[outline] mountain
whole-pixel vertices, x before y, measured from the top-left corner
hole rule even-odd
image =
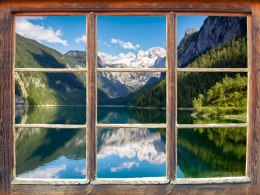
[[[187,64],[191,63],[194,59],[213,48],[217,46],[230,41],[235,38],[239,37],[246,36],[247,28],[246,17],[219,17],[211,16],[206,18],[202,26],[199,31],[195,29],[195,30],[191,31],[190,29],[187,30],[184,37],[178,46],[178,66],[183,67],[187,66]]]
[[[117,98],[124,97],[144,86],[149,80],[149,79],[154,77],[159,78],[161,73],[147,72],[98,72],[98,83],[99,81],[98,87],[102,90],[111,98]],[[130,52],[126,54],[122,53],[116,56],[112,56],[104,53],[98,53],[98,67],[103,68],[161,68],[165,67],[165,49],[158,47],[154,47],[147,50],[148,51],[139,50],[137,55]]]
[[[125,97],[131,93],[135,91],[146,84],[150,78],[159,78],[161,73],[134,72],[97,72],[98,86],[98,95],[100,92],[100,97],[104,97],[101,91],[102,91],[110,98],[118,98]],[[165,68],[166,53],[165,49],[160,47],[154,47],[144,51],[140,49],[136,55],[130,52],[126,54],[121,53],[116,56],[112,56],[108,54],[104,53],[98,53],[97,67],[102,68]],[[86,61],[85,51],[78,51],[74,50],[68,52],[64,54],[63,58],[66,62],[67,66],[69,65],[70,68],[81,68],[85,67]],[[98,101],[103,103],[103,98]],[[104,101],[108,99],[106,97]]]
[[[238,38],[237,40],[233,40],[225,44],[219,46],[210,50],[206,53],[197,58],[197,59],[188,65],[187,67],[192,68],[204,67],[205,68],[221,68],[219,67],[234,68],[240,67],[244,68],[247,67],[247,43],[246,38]],[[199,73],[195,72],[180,72],[177,76],[177,85],[178,83],[177,92],[177,98],[178,107],[192,107],[192,103],[194,98],[201,94],[206,94],[208,90],[227,75],[232,78],[235,77],[235,73],[211,73],[203,72]],[[131,99],[128,104],[142,107],[145,106],[165,106],[166,95],[166,85],[165,80],[162,79],[160,82],[153,85],[148,88],[146,86],[138,90],[138,94],[136,91],[134,98],[126,97],[126,99]]]
[[[163,57],[167,54],[166,53],[165,49],[160,47],[154,47],[145,51],[141,50],[138,51],[137,55],[134,54],[130,52],[126,54],[120,53],[120,54],[116,56],[112,56],[104,53],[99,53],[98,55],[100,59],[101,64],[99,64],[99,67],[112,68],[149,68],[154,65],[154,64],[158,57]]]
[[[199,31],[195,29],[191,30],[187,29],[185,36],[181,41],[178,47],[178,54],[182,67],[195,68],[247,68],[247,42],[245,25],[246,27],[246,19],[241,17],[208,17]],[[194,98],[198,97],[199,94],[206,94],[208,90],[225,77],[226,73],[204,73],[182,72],[177,75],[177,81],[178,85],[177,92],[177,99],[178,107],[192,107],[192,103]],[[166,99],[166,82],[163,80],[148,88],[144,87],[139,89],[135,97],[126,97],[126,99],[132,99],[125,104],[140,106],[165,106],[164,100]],[[234,78],[236,74],[232,73],[228,73],[229,77]],[[161,93],[157,93],[160,88]],[[205,40],[201,40],[203,36]]]
[[[64,104],[68,105],[79,104],[85,104],[86,98],[85,88],[85,84],[80,81],[78,74],[70,73],[54,73],[32,72],[15,72],[15,95],[17,104],[44,105],[49,105]],[[20,68],[66,68],[66,63],[63,58],[62,54],[35,41],[30,39],[25,38],[17,34],[16,37],[16,44],[15,67]]]
[[[86,66],[86,52],[84,51],[74,50],[70,50],[72,51],[69,51],[63,55],[62,60],[63,58],[66,62],[67,67],[70,68],[85,68]]]

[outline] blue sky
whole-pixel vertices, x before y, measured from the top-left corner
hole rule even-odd
[[[98,52],[108,53],[112,55],[116,55],[120,53],[126,53],[128,52],[137,53],[138,50],[146,50],[152,47],[159,46],[165,48],[166,46],[166,17],[162,16],[100,16],[97,18],[98,40]]]
[[[104,52],[113,55],[117,55],[120,53],[126,53],[130,52],[135,53],[139,50],[146,50],[152,47],[159,46],[165,48],[166,46],[166,17],[162,16],[97,16],[97,30],[98,52]],[[86,50],[86,16],[47,16],[45,17],[16,17],[16,32],[24,36],[35,40],[59,51],[65,53],[70,50]],[[178,16],[177,20],[178,22],[178,30],[177,34],[179,42],[184,35],[186,28],[200,28],[206,16]]]
[[[203,23],[206,18],[206,16],[177,16],[177,30],[178,32],[177,36],[178,44],[184,36],[185,35],[185,31],[189,28],[196,28],[200,29],[200,28],[203,24]]]
[[[86,35],[86,16],[49,16],[47,17],[16,17],[16,32],[20,34],[25,37],[33,39],[45,45],[61,52],[61,53],[65,53],[70,50],[85,50],[86,48],[85,37],[81,37]]]

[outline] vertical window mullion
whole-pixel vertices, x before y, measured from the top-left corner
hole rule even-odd
[[[177,55],[176,38],[176,26],[175,19],[176,17],[174,12],[170,12],[167,17],[167,58],[166,56],[167,64],[167,121],[166,144],[166,154],[167,158],[166,159],[167,179],[172,180],[176,178],[176,165],[177,161],[176,156],[177,149],[176,148],[177,145],[176,140],[176,107],[177,109],[176,101],[177,97],[176,92],[176,59]]]
[[[87,103],[87,153],[87,178],[90,180],[94,180],[96,176],[96,101],[96,62],[97,58],[96,49],[96,18],[95,13],[92,12],[88,15],[87,20],[87,63],[88,61],[87,68],[87,72],[88,76],[87,83],[88,88]]]

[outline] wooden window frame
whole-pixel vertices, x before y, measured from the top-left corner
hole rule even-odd
[[[212,3],[208,7],[201,4],[192,6],[173,4],[170,6],[155,7],[148,4],[142,8],[134,7],[126,10],[127,7],[124,3],[122,7],[111,8],[89,7],[89,5],[82,8],[78,8],[72,12],[70,6],[59,9],[55,4],[51,4],[52,12],[45,10],[40,6],[35,8],[26,4],[26,3],[20,8],[18,3],[4,8],[0,14],[1,29],[0,34],[0,50],[2,59],[0,59],[0,90],[1,94],[0,127],[0,153],[3,157],[0,161],[0,192],[9,192],[12,190],[14,193],[35,191],[35,189],[42,190],[46,192],[87,192],[116,192],[125,192],[130,189],[136,189],[136,185],[118,185],[121,184],[140,184],[142,191],[153,193],[165,191],[168,192],[200,192],[204,193],[213,192],[237,193],[237,191],[247,193],[259,191],[260,179],[260,161],[257,157],[260,150],[259,138],[260,134],[258,130],[260,121],[259,103],[260,99],[258,95],[260,88],[257,84],[260,80],[260,57],[260,38],[258,35],[260,27],[259,13],[260,3],[246,3],[243,8],[235,5],[230,7],[225,4],[217,3],[217,6]],[[97,154],[92,152],[96,149],[95,137],[97,124],[93,118],[96,118],[96,112],[94,116],[88,115],[87,128],[87,140],[93,139],[92,146],[87,143],[87,152],[93,146],[94,148],[91,153],[87,153],[88,164],[87,171],[90,181],[81,183],[78,181],[72,182],[57,180],[56,183],[52,181],[39,182],[35,181],[35,185],[25,186],[31,182],[23,183],[15,182],[11,183],[15,167],[14,164],[14,157],[12,152],[14,147],[13,116],[14,105],[11,100],[14,98],[13,84],[14,68],[12,56],[14,56],[13,40],[14,31],[11,22],[16,14],[21,15],[54,15],[84,15],[88,12],[88,24],[95,26],[95,13],[106,13],[117,12],[119,16],[133,13],[137,15],[142,15],[147,9],[151,9],[153,13],[160,11],[168,12],[167,24],[170,23],[171,28],[167,28],[167,32],[176,32],[175,13],[186,15],[222,15],[247,16],[248,20],[248,84],[249,91],[248,96],[247,164],[246,177],[229,178],[181,179],[171,180],[176,177],[176,172],[167,169],[168,182],[163,185],[141,185],[143,184],[155,184],[159,181],[147,181],[145,182],[137,180],[129,181],[93,181],[95,174],[89,167],[96,167],[95,156]],[[175,64],[174,68],[168,69],[167,76],[167,83],[171,81],[167,86],[167,101],[170,101],[170,106],[176,108],[176,102],[173,98],[176,90],[176,71],[181,71],[176,66],[177,45],[173,46],[168,44],[171,40],[176,43],[176,33],[170,33],[167,41],[167,64]],[[96,64],[96,44],[93,44],[96,38],[95,32],[96,28],[88,28],[88,36],[87,40],[88,48],[88,64]],[[88,74],[88,86],[88,107],[89,102],[96,98],[96,78],[94,78],[98,69],[93,66],[88,66],[87,74]],[[167,161],[174,162],[174,165],[169,165],[176,167],[176,147],[172,148],[176,139],[176,131],[171,131],[167,130],[167,135],[166,148],[171,147],[172,152],[167,154]],[[169,114],[167,110],[167,128],[176,129],[180,127],[176,122],[176,109]],[[224,124],[213,124],[214,127],[224,127]],[[88,110],[96,110],[96,105],[92,105]],[[228,72],[233,70],[219,70],[215,72]],[[187,128],[192,126],[182,124],[182,128]],[[71,184],[66,186],[57,186],[57,184]],[[48,9],[48,4],[44,6]],[[83,185],[73,185],[78,183]],[[189,70],[196,72],[198,70]],[[23,71],[18,69],[15,71]],[[8,147],[4,147],[5,143]],[[136,192],[128,192],[134,194]]]

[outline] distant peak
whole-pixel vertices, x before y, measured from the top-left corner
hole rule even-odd
[[[65,55],[74,56],[78,55],[79,54],[84,53],[84,51],[75,50],[71,50],[66,53],[65,54]]]
[[[185,36],[191,35],[199,31],[199,29],[197,28],[190,28],[185,31]]]

